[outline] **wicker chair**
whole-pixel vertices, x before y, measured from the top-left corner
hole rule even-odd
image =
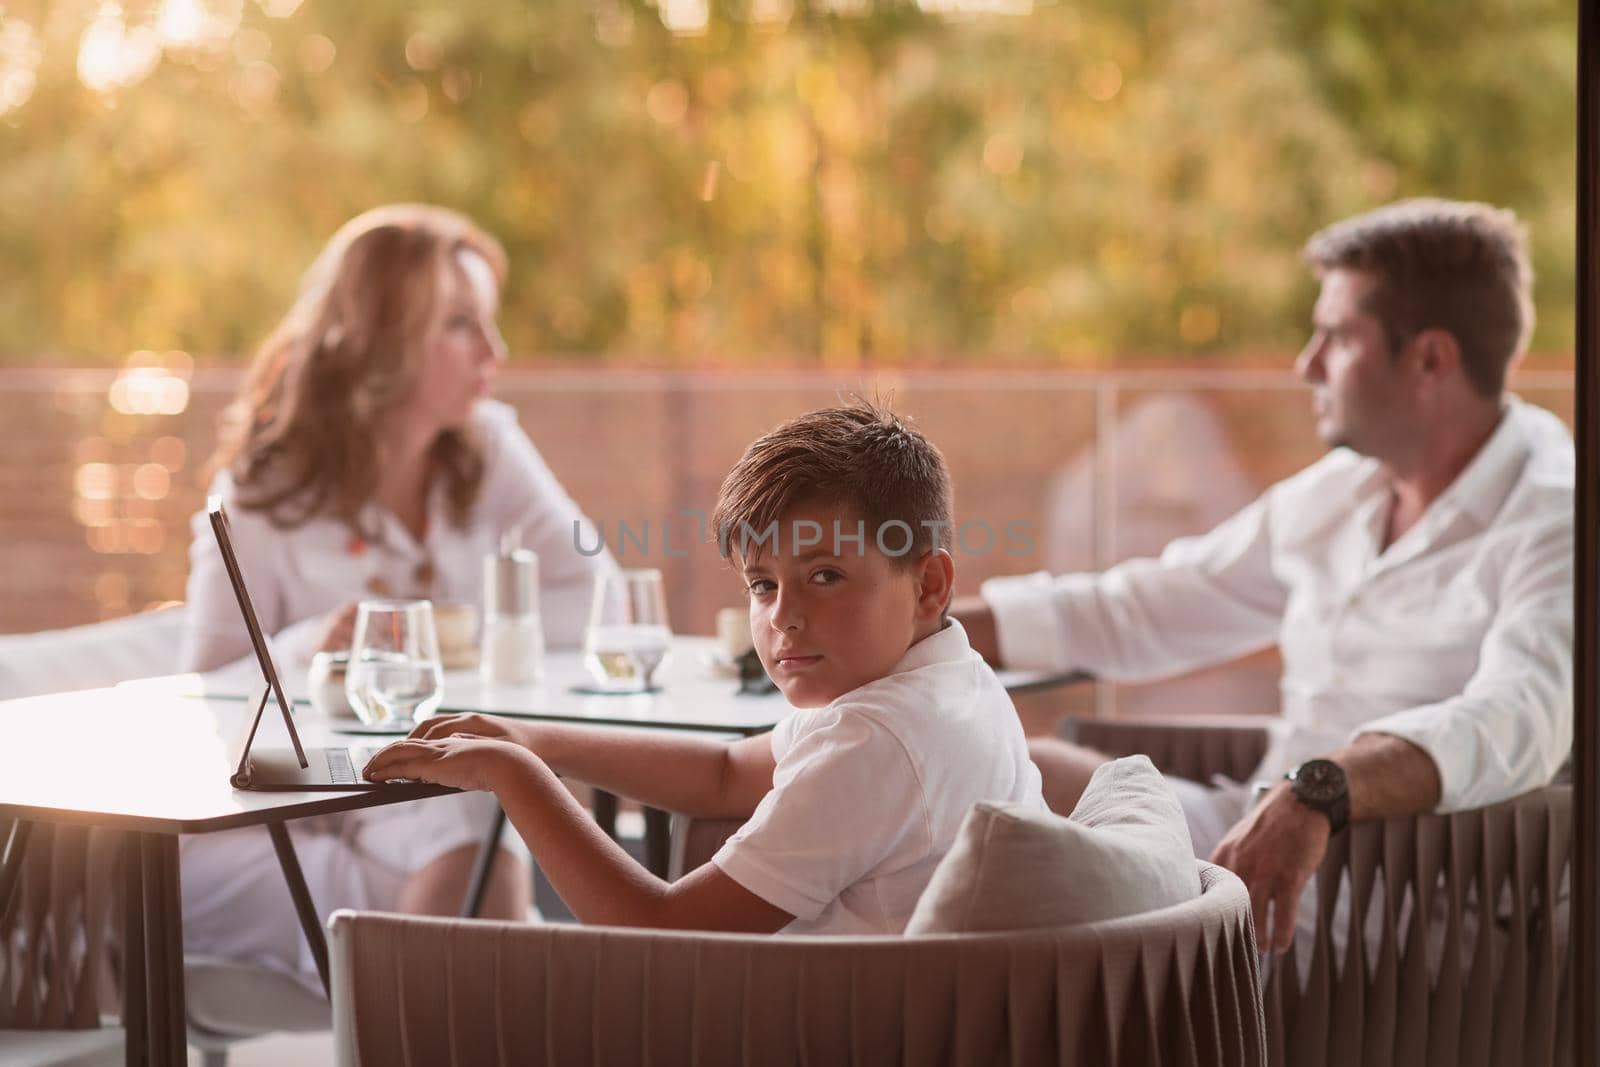
[[[120,1027],[103,1025],[103,1017],[116,1014],[116,984],[113,956],[121,923],[120,860],[121,841],[118,836],[80,827],[40,825],[19,828],[15,822],[0,819],[0,891],[11,886],[10,901],[0,892],[0,1052],[0,1061],[45,1065],[81,1065],[122,1063],[124,1038]],[[25,836],[29,842],[25,853],[14,852]]]
[[[395,1067],[490,1063],[721,1064],[951,1064],[1040,1063],[1110,1067],[1154,1064],[1251,1065],[1264,1063],[1257,960],[1244,885],[1222,868],[1200,863],[1202,894],[1182,905],[1112,922],[1013,933],[861,938],[704,934],[548,924],[529,925],[338,911],[331,919],[335,1033],[341,1064]]]
[[[1274,1067],[1358,1064],[1536,1065],[1572,1063],[1570,953],[1564,900],[1571,845],[1571,789],[1554,784],[1486,808],[1453,813],[1357,822],[1333,839],[1316,880],[1319,918],[1308,962],[1291,953],[1266,959],[1264,995],[1270,1060]],[[1165,772],[1202,780],[1217,772],[1246,781],[1266,749],[1267,729],[1257,720],[1081,720],[1069,724],[1069,737],[1114,757],[1143,751]],[[1334,904],[1342,889],[1350,894],[1343,928]]]

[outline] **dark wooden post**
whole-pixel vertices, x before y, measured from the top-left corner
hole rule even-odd
[[[1600,959],[1600,878],[1596,877],[1600,848],[1600,694],[1600,573],[1597,569],[1597,541],[1600,537],[1600,500],[1596,491],[1600,468],[1600,384],[1595,370],[1600,341],[1600,191],[1600,9],[1600,0],[1580,0],[1578,17],[1577,290],[1575,422],[1577,451],[1576,532],[1574,759],[1575,763],[1574,845],[1573,1006],[1575,1063],[1600,1064],[1600,985],[1596,982]]]

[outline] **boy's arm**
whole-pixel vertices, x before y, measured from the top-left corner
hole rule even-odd
[[[780,929],[794,917],[744,888],[711,863],[670,884],[649,873],[600,830],[545,762],[527,750],[501,740],[456,736],[443,739],[401,741],[375,756],[364,772],[369,779],[414,778],[467,789],[492,790],[562,900],[583,923],[765,933]]]
[[[702,818],[748,818],[771,787],[775,764],[768,735],[731,742],[679,733],[656,733],[618,728],[517,721],[478,714],[440,716],[421,723],[410,736],[414,740],[435,740],[458,735],[499,738],[513,742],[537,755],[557,775],[572,778],[656,808]]]

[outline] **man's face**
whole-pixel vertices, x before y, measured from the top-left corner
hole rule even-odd
[[[1368,273],[1337,268],[1325,274],[1313,315],[1313,334],[1294,365],[1300,377],[1313,386],[1318,435],[1328,447],[1347,447],[1364,455],[1385,459],[1390,443],[1405,431],[1409,416],[1403,379],[1378,318],[1365,309],[1365,300],[1376,281]]]
[[[748,592],[752,639],[764,668],[794,707],[821,707],[855,688],[885,676],[915,642],[918,602],[917,568],[883,554],[874,544],[874,530],[866,530],[864,548],[852,540],[834,545],[835,521],[847,536],[856,533],[856,521],[827,506],[801,506],[782,516],[777,553],[755,548],[741,563]],[[801,547],[794,536],[797,527],[808,541],[820,529],[820,543]]]

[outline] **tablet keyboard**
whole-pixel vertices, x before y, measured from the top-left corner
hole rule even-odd
[[[332,782],[336,784],[357,784],[360,780],[356,773],[347,750],[343,749],[326,749],[326,758]]]

